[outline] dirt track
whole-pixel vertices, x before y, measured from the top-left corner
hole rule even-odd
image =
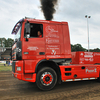
[[[60,84],[61,85],[56,85],[56,86],[53,90],[49,91],[42,91],[37,88],[35,83],[31,83],[22,81],[20,81],[17,79],[13,77],[12,76],[11,72],[0,72],[0,100],[100,100],[100,83],[94,80],[88,81],[69,82]]]

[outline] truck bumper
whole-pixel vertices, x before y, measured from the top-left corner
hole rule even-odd
[[[20,80],[31,82],[36,82],[36,73],[32,74],[32,77],[25,77],[25,74],[13,73],[12,71],[12,75],[16,78]],[[28,74],[27,73],[27,75],[28,75]],[[30,74],[29,73],[29,75],[30,75]]]
[[[13,76],[18,79],[21,80],[22,80],[22,74],[17,73],[13,73],[12,71],[12,76]]]
[[[25,73],[23,69],[24,69],[23,66],[23,61],[15,61],[13,62],[12,63],[12,75],[16,78],[20,80],[31,82],[36,82],[36,73]],[[21,67],[21,71],[17,71],[17,67]]]

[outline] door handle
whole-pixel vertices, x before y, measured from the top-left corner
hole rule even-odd
[[[45,52],[39,52],[39,55],[45,55]]]

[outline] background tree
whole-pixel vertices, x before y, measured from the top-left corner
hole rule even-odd
[[[100,49],[98,48],[94,48],[96,49],[90,49],[90,52],[100,52]]]
[[[9,37],[5,43],[5,45],[7,41],[7,46],[4,47],[12,47],[12,46],[14,42],[14,40],[10,38]]]
[[[78,44],[72,45],[71,43],[71,50],[72,52],[77,51],[86,51],[88,50],[84,48],[80,45],[82,44]]]
[[[14,42],[14,40],[10,38],[6,39],[7,38],[0,38],[0,47],[12,47],[12,45]]]
[[[7,39],[3,38],[0,38],[0,47],[5,47],[5,40]]]
[[[73,45],[71,43],[71,50],[72,52],[77,51],[88,51],[87,49],[82,47],[81,44],[77,44]],[[98,48],[94,48],[96,49],[90,49],[89,51],[92,52],[100,52],[100,49]]]

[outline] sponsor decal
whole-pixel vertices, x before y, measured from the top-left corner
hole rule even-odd
[[[80,58],[80,63],[82,64],[84,60],[84,58]]]
[[[85,54],[82,53],[79,55],[83,56]]]
[[[46,38],[46,43],[50,44],[53,43],[59,43],[59,39],[52,39],[48,38],[47,40]]]
[[[89,74],[96,73],[97,72],[97,68],[95,67],[86,67],[86,73]]]
[[[51,43],[59,43],[59,39],[52,39],[48,38],[47,40],[46,38],[46,42],[50,44]]]
[[[50,34],[56,32],[57,34],[58,31],[54,29],[50,26],[47,26],[46,28],[46,32]]]
[[[100,56],[100,53],[94,53],[94,56]]]
[[[35,50],[35,51],[40,48],[36,47],[28,47],[27,49],[31,50]]]
[[[93,52],[83,52],[85,53],[84,57],[93,57]]]
[[[56,51],[54,50],[52,50],[51,54],[56,55]]]
[[[93,58],[85,58],[85,61],[89,61],[92,62],[93,60]]]
[[[59,46],[55,46],[51,45],[46,47],[48,48],[46,49],[55,50],[59,50]]]

